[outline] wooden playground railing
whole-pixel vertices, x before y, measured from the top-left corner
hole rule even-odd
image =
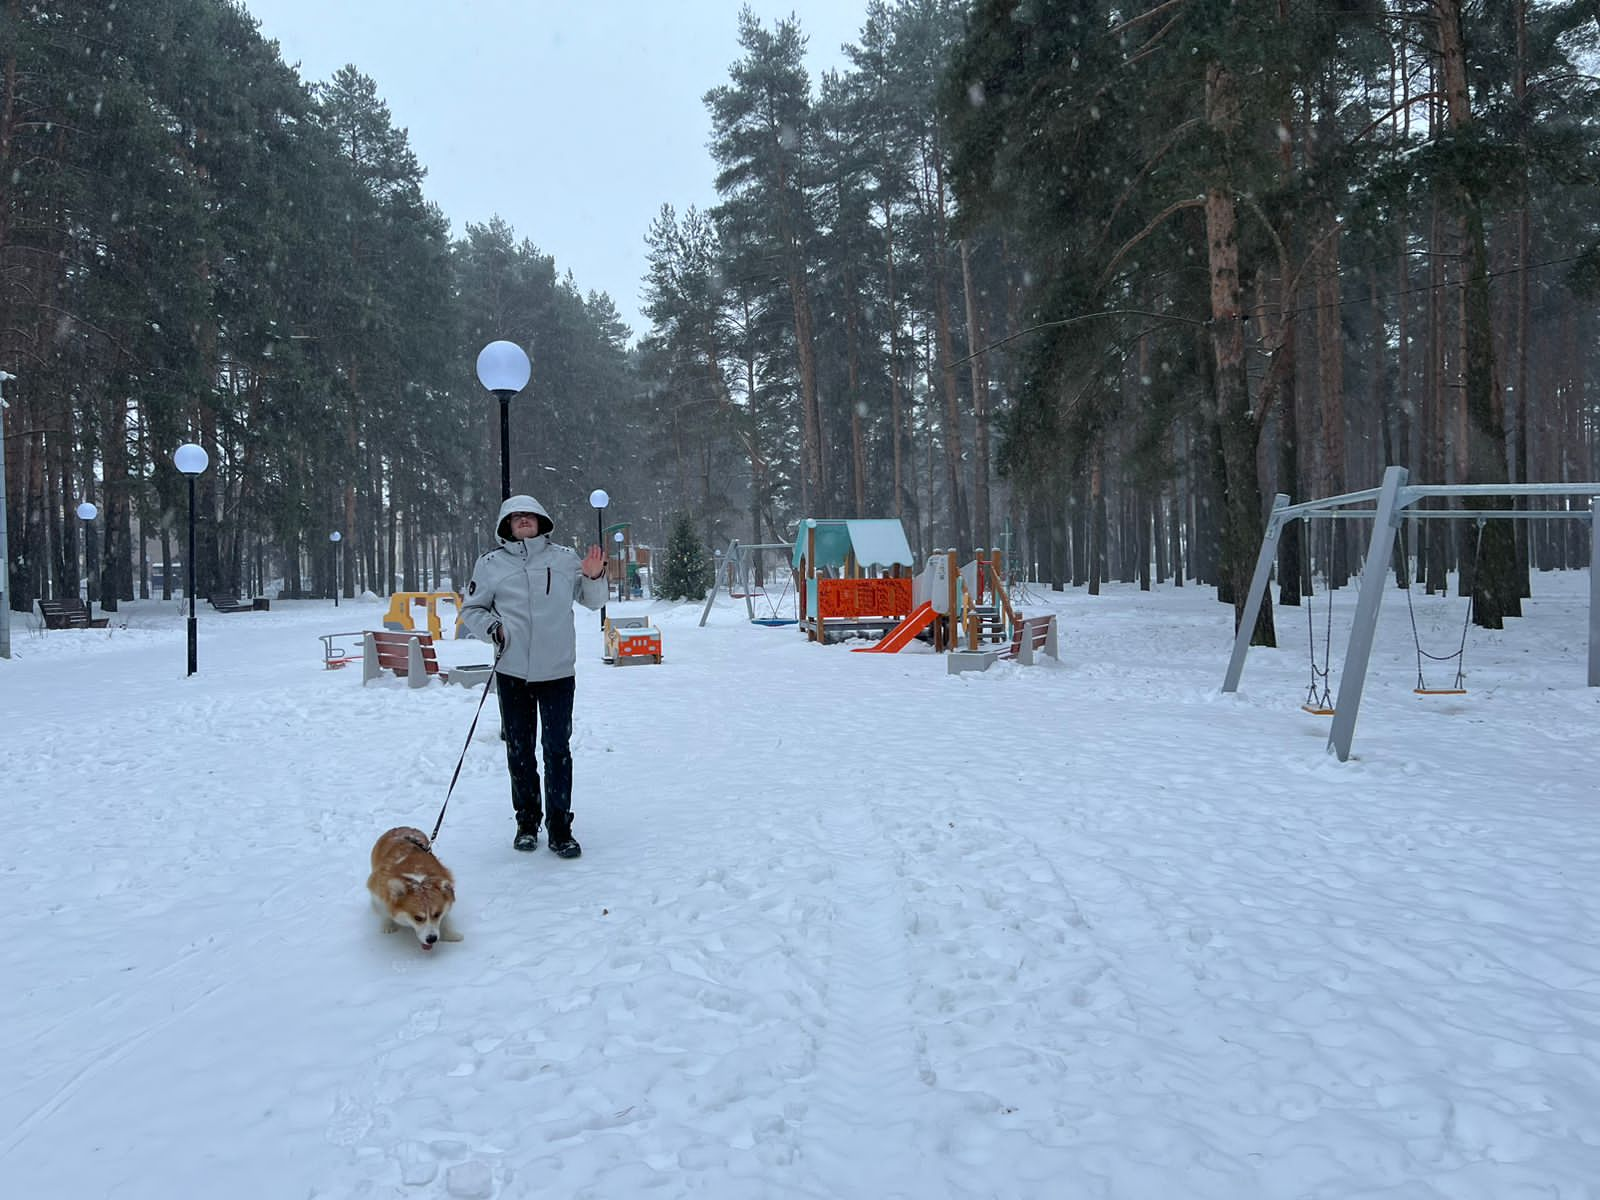
[[[986,561],[980,558],[980,579],[982,570],[988,570],[989,582],[1005,618],[1007,630],[1011,630],[1018,622],[1019,618],[1011,602],[1003,580],[1003,572],[999,550],[992,550],[990,559]]]
[[[987,555],[980,549],[975,558],[977,586],[977,594],[971,597],[963,621],[969,648],[975,650],[981,647],[982,633],[976,608],[982,600],[985,586],[992,590],[998,610],[1002,615],[1001,641],[1009,641],[1018,625],[1019,617],[1011,602],[1004,584],[1000,550],[990,550]],[[954,556],[952,551],[952,576],[956,576]]]

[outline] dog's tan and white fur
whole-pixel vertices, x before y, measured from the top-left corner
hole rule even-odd
[[[402,927],[412,930],[423,948],[431,951],[437,941],[461,941],[463,936],[449,925],[449,914],[455,900],[453,876],[431,851],[429,839],[420,829],[399,826],[384,833],[376,842],[371,855],[372,870],[367,884],[374,909],[383,920],[383,932],[391,933]]]

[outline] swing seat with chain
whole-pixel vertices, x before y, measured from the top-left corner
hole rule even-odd
[[[1311,598],[1309,592],[1302,600],[1307,613],[1311,677],[1305,700],[1301,707],[1309,714],[1320,716],[1332,716],[1335,712],[1329,687],[1332,610],[1331,594],[1327,599],[1327,613],[1322,660],[1320,667],[1317,658]]]
[[[766,615],[751,617],[751,624],[767,627],[780,627],[798,624],[798,617],[790,617],[786,615],[786,604],[791,598],[790,594],[793,586],[793,572],[786,572],[783,585],[776,600],[763,588],[750,594],[754,596],[761,596],[767,610]]]
[[[1436,655],[1423,650],[1412,602],[1412,588],[1409,581],[1405,591],[1417,658],[1417,678],[1413,693],[1419,696],[1464,695],[1468,693],[1464,685],[1464,655],[1473,613],[1472,591],[1468,593],[1468,603],[1458,647],[1451,654]],[[1451,685],[1447,687],[1429,686],[1425,678],[1424,659],[1436,662],[1456,662],[1456,672]],[[1472,577],[1475,582],[1480,560],[1484,522],[1481,518],[1476,523],[1476,541],[1472,562]],[[1402,555],[1405,551],[1404,532],[1402,528]]]

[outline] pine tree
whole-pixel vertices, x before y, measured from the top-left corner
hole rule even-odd
[[[699,600],[704,598],[709,584],[709,570],[704,550],[691,518],[687,513],[679,512],[676,516],[660,568],[654,580],[653,589],[656,596],[669,600],[689,599]]]
[[[812,298],[816,235],[811,176],[814,166],[815,123],[809,78],[802,63],[806,40],[795,21],[781,21],[769,32],[747,8],[741,12],[739,37],[746,56],[732,66],[729,83],[710,90],[705,97],[713,128],[710,149],[720,169],[715,183],[723,201],[713,210],[734,280],[756,285],[769,305],[782,293],[791,321],[793,363],[798,376],[799,425],[802,441],[802,507],[827,503],[830,495],[818,393],[815,306]]]

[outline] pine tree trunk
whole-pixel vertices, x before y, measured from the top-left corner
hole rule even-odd
[[[1256,557],[1264,531],[1256,457],[1259,432],[1251,414],[1245,374],[1242,311],[1239,271],[1236,206],[1231,181],[1225,176],[1205,189],[1205,213],[1211,305],[1210,338],[1215,364],[1215,389],[1217,420],[1226,482],[1222,572],[1235,610],[1236,627],[1242,617]],[[1214,62],[1207,70],[1207,120],[1214,131],[1227,138],[1237,121],[1233,79],[1225,68]],[[1263,597],[1260,618],[1251,634],[1251,645],[1275,645],[1270,597]]]
[[[853,512],[858,519],[866,516],[866,487],[867,461],[864,430],[861,411],[860,378],[859,316],[855,299],[857,292],[853,272],[848,272],[846,286],[848,299],[846,315],[847,355],[847,383],[850,420]]]
[[[1435,196],[1430,215],[1427,355],[1424,368],[1424,399],[1422,449],[1425,477],[1430,483],[1450,482],[1450,458],[1446,452],[1445,422],[1448,367],[1445,336],[1446,300],[1444,264],[1446,259],[1442,206]],[[1447,589],[1445,550],[1441,524],[1436,522],[1417,522],[1422,544],[1418,547],[1419,573],[1424,579],[1426,592],[1431,595]]]
[[[0,181],[5,181],[5,186],[0,187],[0,264],[5,261],[12,221],[14,189],[10,184],[15,169],[13,161],[16,127],[16,103],[18,70],[16,41],[13,37],[6,47],[0,60]],[[7,0],[6,26],[14,31],[20,29],[22,17],[22,0]],[[11,321],[0,321],[0,330],[11,327]],[[0,309],[0,316],[7,315]]]
[[[1045,568],[1050,574],[1050,589],[1057,593],[1066,590],[1067,580],[1072,572],[1072,565],[1067,558],[1067,503],[1061,495],[1045,499],[1045,508],[1050,516],[1050,551],[1046,556]]]
[[[886,285],[888,311],[892,457],[893,461],[893,511],[897,519],[904,519],[906,487],[903,449],[905,436],[902,397],[903,364],[900,342],[901,329],[895,278],[894,228],[892,205],[886,202],[884,206]]]
[[[118,597],[133,598],[131,587],[125,589],[124,580],[131,584],[130,539],[131,475],[128,468],[127,441],[127,398],[120,391],[111,402],[102,441],[105,556],[102,566],[101,587],[101,605],[108,612],[118,611]]]
[[[1092,451],[1092,462],[1089,485],[1089,501],[1085,513],[1087,560],[1088,594],[1094,596],[1100,595],[1105,562],[1105,546],[1107,527],[1104,491],[1103,450],[1097,445]]]
[[[173,597],[173,581],[172,528],[168,521],[163,520],[160,529],[160,541],[163,572],[161,599],[169,602]]]
[[[1169,542],[1168,557],[1171,579],[1174,587],[1180,588],[1185,585],[1186,564],[1184,555],[1182,510],[1183,504],[1180,493],[1176,490],[1170,499],[1166,524]]]
[[[1331,212],[1326,215],[1317,274],[1317,337],[1319,404],[1321,423],[1323,463],[1322,492],[1328,497],[1346,492],[1346,421],[1343,388],[1343,348],[1338,227]],[[1343,587],[1349,576],[1345,521],[1335,521],[1332,525],[1332,556],[1327,568],[1330,587]]]
[[[955,355],[951,324],[947,227],[942,159],[936,146],[932,151],[932,191],[930,203],[935,219],[932,225],[933,311],[938,362],[936,372],[929,371],[937,380],[944,402],[944,420],[943,441],[948,491],[949,515],[960,561],[965,564],[971,557],[973,544],[962,462],[964,457],[958,382],[954,365]]]
[[[1136,548],[1138,556],[1137,573],[1140,591],[1151,591],[1151,557],[1152,547],[1159,540],[1159,525],[1155,517],[1156,507],[1149,494],[1141,490],[1135,501],[1137,532]]]
[[[800,375],[803,422],[804,488],[802,504],[808,511],[815,506],[827,506],[828,496],[822,449],[821,415],[818,395],[813,323],[809,293],[802,269],[792,262],[788,278]]]
[[[974,544],[987,547],[991,542],[992,525],[989,482],[990,462],[990,445],[988,403],[987,358],[982,348],[986,336],[982,312],[977,300],[970,262],[970,239],[963,238],[960,247],[970,372],[975,423],[974,502]]]
[[[1450,196],[1457,213],[1465,259],[1462,313],[1464,352],[1467,481],[1488,484],[1509,482],[1503,408],[1496,375],[1488,273],[1486,237],[1480,200],[1463,187]],[[1473,622],[1490,630],[1502,628],[1504,616],[1520,615],[1514,540],[1507,521],[1493,519],[1485,526],[1474,577]],[[1473,124],[1461,27],[1461,0],[1432,0],[1444,83],[1446,126],[1451,134],[1460,136]],[[1485,497],[1480,508],[1510,508],[1508,499]]]
[[[197,562],[195,566],[196,594],[201,600],[225,589],[218,537],[219,515],[221,508],[222,488],[220,484],[222,461],[218,439],[216,414],[209,404],[201,403],[199,417],[199,440],[209,457],[209,468],[197,479]],[[213,362],[214,358],[208,354],[204,361]]]
[[[1519,197],[1516,226],[1517,279],[1515,329],[1515,370],[1513,396],[1514,407],[1507,413],[1507,436],[1511,462],[1510,479],[1514,482],[1530,480],[1524,468],[1525,458],[1523,447],[1527,436],[1529,407],[1533,402],[1530,383],[1528,342],[1531,330],[1531,234],[1529,182],[1526,165],[1528,150],[1526,126],[1518,136],[1524,164],[1519,182]],[[1527,30],[1528,0],[1517,0],[1516,25],[1516,67],[1513,90],[1518,109],[1524,105],[1527,93]],[[1533,535],[1525,520],[1517,520],[1515,529],[1517,550],[1515,558],[1519,596],[1530,596],[1528,539]],[[1527,510],[1529,504],[1525,499],[1516,506]]]

